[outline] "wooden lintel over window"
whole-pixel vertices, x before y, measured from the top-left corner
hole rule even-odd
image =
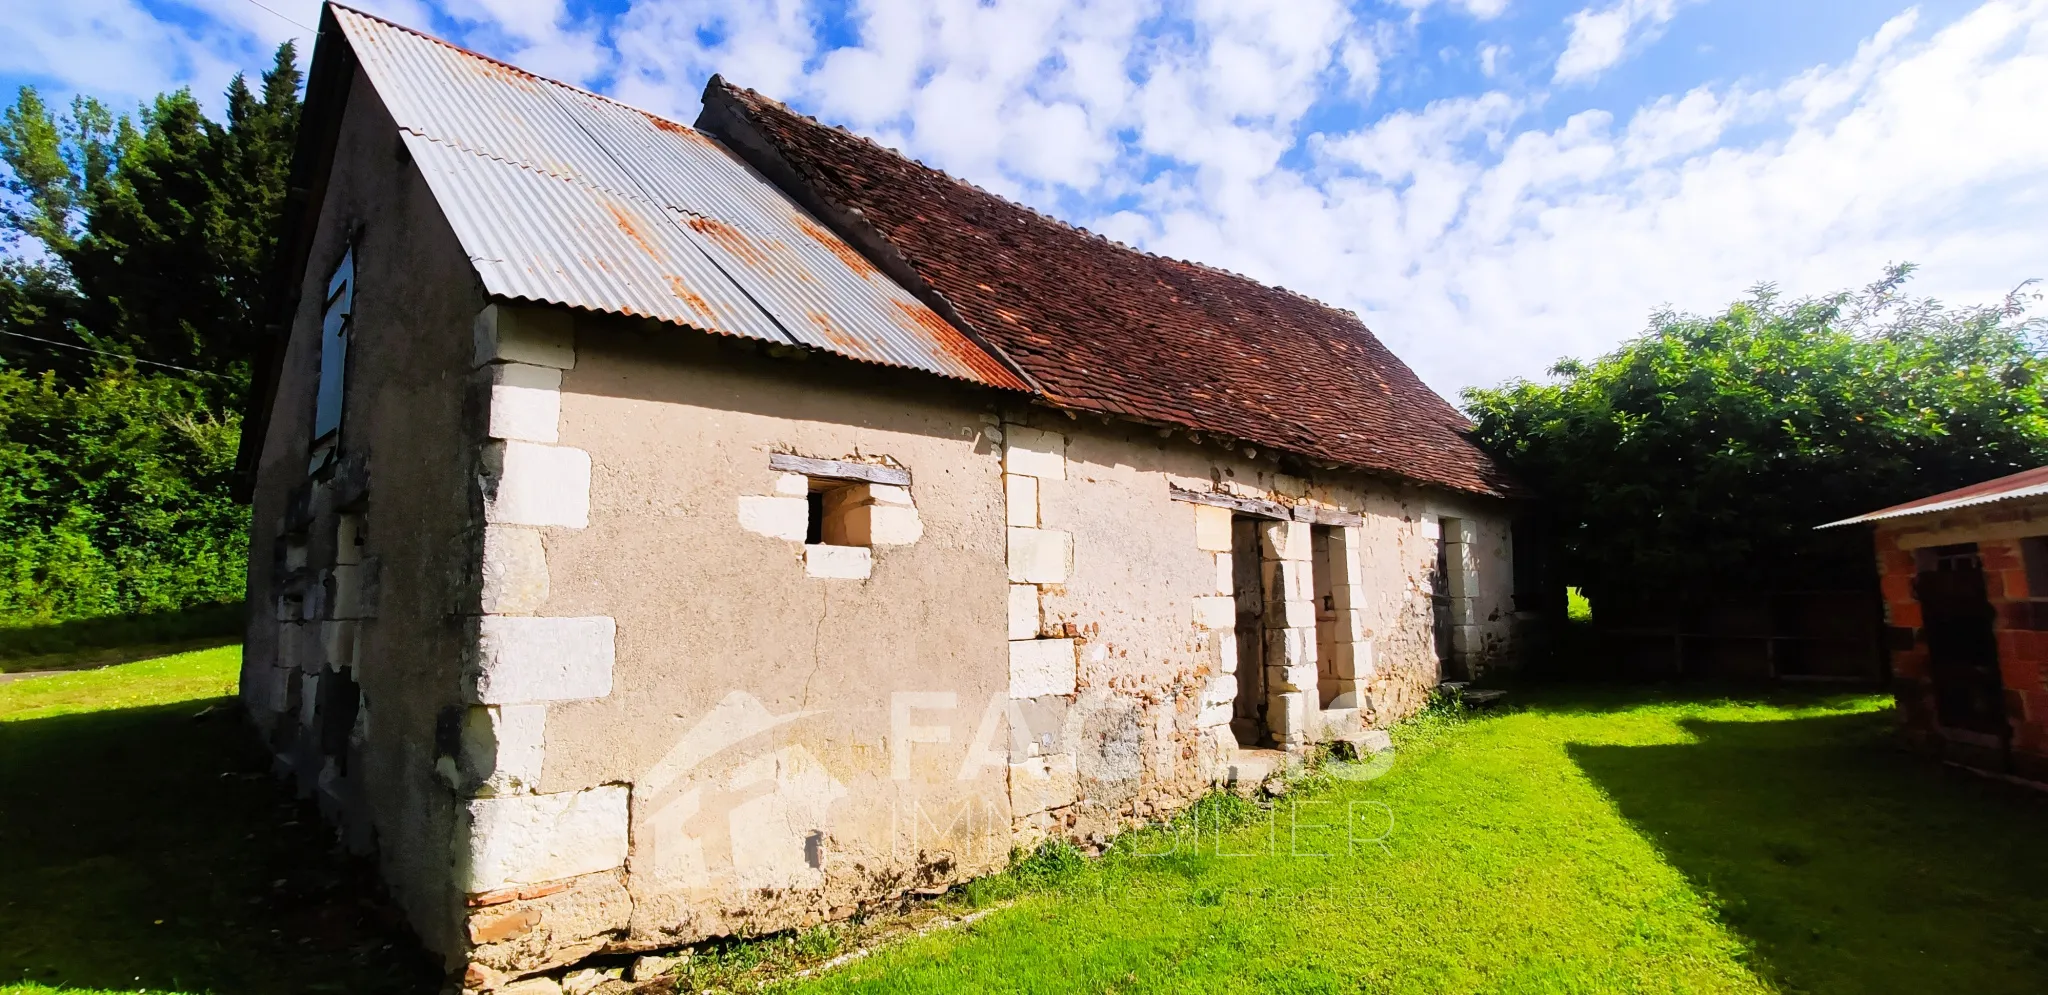
[[[1361,526],[1365,522],[1362,515],[1330,509],[1308,506],[1290,506],[1270,501],[1214,492],[1201,492],[1170,485],[1170,496],[1173,500],[1225,508],[1253,517],[1285,521],[1289,520],[1336,527]]]
[[[846,480],[907,487],[911,485],[911,475],[907,470],[881,465],[804,457],[788,454],[771,454],[769,464],[771,469],[781,472],[797,474],[816,479]]]

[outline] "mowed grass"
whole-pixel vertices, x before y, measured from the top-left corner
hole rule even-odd
[[[433,992],[440,979],[378,894],[370,868],[339,853],[319,816],[269,773],[269,761],[233,702],[241,651],[231,646],[76,673],[0,683],[0,995],[41,995],[48,992]]]
[[[1935,765],[1894,746],[1888,701],[1868,695],[1718,697],[1695,691],[1521,691],[1513,710],[1466,719],[1436,714],[1399,729],[1392,767],[1365,781],[1323,776],[1265,810],[1214,799],[1170,829],[1131,833],[1101,861],[1034,859],[1025,871],[972,884],[945,902],[997,908],[974,924],[888,946],[825,975],[775,985],[808,992],[1917,992],[2048,992],[2048,796]],[[267,773],[268,760],[230,701],[239,651],[228,648],[0,686],[0,995],[70,992],[437,992],[443,984],[361,864],[339,854],[316,815]],[[816,961],[845,947],[831,928],[758,946],[816,947]],[[747,944],[703,961],[749,959]]]
[[[1892,745],[1889,700],[1864,696],[1716,700],[1632,692],[1539,694],[1517,711],[1460,722],[1426,720],[1401,731],[1396,762],[1384,776],[1282,800],[1256,824],[1217,835],[1180,828],[1130,837],[1106,858],[958,932],[932,935],[882,952],[802,986],[802,992],[1649,992],[2048,992],[2048,800],[2027,790],[1933,765]]]

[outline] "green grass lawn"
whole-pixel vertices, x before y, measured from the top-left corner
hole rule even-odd
[[[0,995],[40,995],[47,992],[434,992],[440,975],[418,952],[377,892],[370,869],[335,852],[332,834],[269,773],[269,761],[232,703],[241,651],[230,646],[78,673],[0,683]]]
[[[1931,764],[1892,747],[1888,701],[1868,696],[1666,701],[1635,692],[1538,694],[1520,710],[1456,724],[1426,722],[1402,732],[1396,765],[1381,779],[1339,785],[1274,809],[1269,821],[1197,843],[1183,830],[1170,856],[1140,856],[1175,844],[1172,833],[1135,838],[1108,859],[967,928],[888,949],[805,986],[804,992],[1767,992],[2048,992],[2048,798]]]
[[[1871,696],[1756,695],[1724,700],[1700,691],[1518,691],[1514,710],[1459,722],[1435,717],[1401,729],[1394,766],[1374,781],[1333,780],[1283,799],[1249,825],[1132,833],[1108,857],[1026,881],[1017,875],[967,887],[949,902],[1002,906],[973,925],[910,940],[793,987],[806,992],[1908,992],[2048,992],[2048,796],[1932,764],[1894,747],[1888,702]],[[227,648],[0,687],[0,995],[40,995],[54,990],[212,992],[437,992],[440,976],[411,944],[361,865],[333,852],[330,834],[274,780],[242,719],[219,700],[233,684],[237,651]],[[787,945],[824,954],[844,945],[824,930]]]

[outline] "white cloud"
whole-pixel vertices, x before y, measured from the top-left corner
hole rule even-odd
[[[1480,46],[1479,53],[1479,62],[1482,75],[1489,79],[1495,78],[1501,71],[1501,60],[1512,52],[1508,45],[1487,43]]]
[[[714,70],[1004,194],[1040,205],[1128,243],[1233,269],[1356,310],[1439,390],[1538,373],[1559,355],[1599,353],[1635,330],[1657,305],[1712,309],[1764,279],[1801,294],[1863,284],[1893,259],[1923,262],[1920,291],[1977,302],[2048,270],[2048,133],[2027,126],[2048,83],[2048,0],[1992,0],[1930,35],[1910,11],[1879,28],[1847,60],[1773,80],[1749,78],[1593,106],[1560,121],[1539,121],[1553,97],[1523,81],[1502,38],[1470,44],[1487,89],[1373,116],[1345,133],[1313,134],[1317,106],[1372,107],[1428,57],[1413,54],[1416,15],[1497,16],[1502,3],[1403,0],[1394,20],[1376,21],[1335,0],[862,0],[852,13],[853,46],[825,51],[811,0],[640,0],[601,33],[562,1],[446,0],[441,23],[472,33],[459,40],[604,78],[624,100],[690,120],[703,79]],[[261,65],[269,45],[292,30],[243,0],[197,0],[216,26],[190,30],[155,24],[127,0],[77,0],[34,10],[0,60],[75,73],[79,86],[153,92],[169,78],[219,87],[229,65]],[[1560,78],[1590,79],[1660,28],[1682,0],[1591,7],[1577,15]],[[273,6],[311,22],[312,0],[276,0]]]
[[[1414,10],[1421,11],[1442,2],[1459,8],[1476,19],[1489,20],[1498,17],[1508,7],[1508,0],[1397,0],[1401,6]]]
[[[1618,0],[1605,9],[1584,8],[1567,19],[1572,29],[1566,48],[1557,62],[1553,81],[1564,83],[1589,80],[1621,61],[1629,45],[1656,31],[1675,15],[1679,0]]]

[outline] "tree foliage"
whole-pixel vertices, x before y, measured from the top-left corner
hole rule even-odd
[[[178,377],[117,371],[69,385],[53,371],[0,370],[0,619],[65,619],[172,610],[199,603],[236,600],[242,594],[247,512],[227,494],[241,422],[238,415],[221,416],[210,406],[205,391]]]
[[[1900,502],[2048,463],[2048,406],[2043,397],[2042,322],[2027,317],[2028,299],[2017,292],[1997,306],[1954,309],[1901,293],[1913,267],[1901,264],[1864,291],[1788,301],[1766,285],[1714,317],[1660,311],[1644,334],[1591,363],[1561,360],[1548,383],[1517,381],[1464,393],[1479,436],[1545,495],[1558,528],[1565,579],[1593,594],[1648,590],[1670,592],[1841,582],[1868,570],[1867,539],[1856,529],[1814,532],[1816,526]]]
[[[228,498],[242,406],[267,309],[264,299],[301,107],[294,48],[286,42],[256,91],[238,74],[226,89],[224,122],[209,119],[188,90],[164,94],[132,115],[116,115],[97,99],[80,95],[60,114],[29,86],[0,115],[1,225],[13,250],[0,263],[0,426],[0,623],[172,610],[241,596],[247,513]]]
[[[16,238],[34,242],[65,279],[36,289],[63,291],[36,299],[46,313],[57,315],[61,341],[207,373],[225,401],[239,401],[261,332],[266,267],[275,245],[299,110],[299,74],[292,45],[287,41],[262,79],[260,98],[238,74],[226,90],[226,123],[211,121],[186,89],[161,95],[134,117],[113,114],[97,99],[80,95],[65,114],[54,114],[33,87],[23,87],[15,103],[0,114],[0,157],[11,171],[6,185],[11,198],[0,218]],[[79,362],[15,341],[9,353],[17,361],[68,371]]]

